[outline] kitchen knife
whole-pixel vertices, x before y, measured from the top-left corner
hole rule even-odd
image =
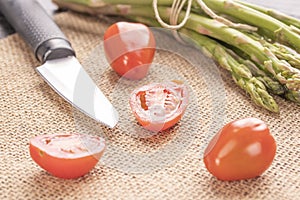
[[[118,113],[109,101],[99,89],[75,57],[75,53],[65,36],[54,22],[37,1],[33,0],[0,0],[0,10],[7,20],[31,47],[34,51],[36,58],[44,64],[36,68],[37,71],[43,78],[54,90],[75,107],[87,115],[111,128],[115,126],[118,121]]]

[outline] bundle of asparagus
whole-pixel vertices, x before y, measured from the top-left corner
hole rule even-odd
[[[286,15],[279,12],[261,7],[237,0],[195,0],[192,4],[192,8],[188,19],[182,28],[178,29],[178,32],[187,36],[219,63],[219,65],[230,72],[235,82],[250,95],[251,99],[258,105],[263,107],[273,112],[278,112],[279,108],[272,95],[279,95],[300,105],[300,20]],[[61,8],[68,8],[76,11],[88,13],[95,15],[117,15],[152,26],[160,26],[152,6],[152,0],[54,0]],[[170,21],[170,10],[172,6],[173,0],[158,0],[158,11],[162,20],[166,21]],[[224,16],[232,22],[248,25],[249,29],[245,29],[229,25],[207,13],[201,4],[202,3],[219,15]],[[179,22],[185,19],[185,11],[181,11],[178,17]]]

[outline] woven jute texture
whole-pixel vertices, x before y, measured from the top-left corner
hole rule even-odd
[[[75,110],[50,88],[36,72],[34,68],[39,65],[30,49],[16,33],[0,41],[0,106],[1,110],[0,127],[0,199],[300,199],[300,141],[299,137],[300,125],[299,107],[279,97],[275,97],[280,107],[280,114],[274,114],[259,108],[252,103],[249,98],[233,81],[229,73],[214,65],[214,63],[199,52],[187,47],[177,47],[176,42],[163,38],[156,38],[159,47],[152,66],[147,77],[140,81],[131,81],[121,78],[113,72],[106,62],[101,48],[103,32],[111,22],[105,18],[101,19],[67,12],[55,16],[56,22],[71,42],[77,53],[78,58],[99,87],[119,111],[120,120],[116,128],[110,129],[91,120]],[[259,177],[249,180],[229,182],[219,181],[207,172],[202,159],[204,150],[209,141],[219,128],[229,121],[251,116],[259,118],[267,123],[277,143],[277,153],[274,161],[269,169]],[[103,157],[93,170],[83,177],[73,180],[65,180],[53,177],[33,162],[29,154],[29,138],[41,134],[66,133],[77,132],[103,136],[107,142],[107,148]],[[190,103],[183,118],[176,126],[165,132],[151,136],[138,125],[130,111],[128,100],[131,91],[141,85],[152,82],[162,82],[171,79],[179,79],[185,82],[190,91]],[[78,93],[75,98],[80,97]]]

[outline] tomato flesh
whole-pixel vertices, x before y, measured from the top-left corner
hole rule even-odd
[[[117,22],[109,27],[106,31],[104,35],[104,47],[105,55],[111,67],[121,76],[126,78],[135,80],[140,79],[146,76],[154,57],[156,44],[152,31],[148,27],[143,24],[139,23],[121,22]]]
[[[56,177],[68,179],[77,178],[82,176],[89,172],[98,162],[104,151],[105,147],[105,142],[102,138],[94,136],[79,134],[53,134],[51,135],[42,135],[35,137],[30,140],[30,154],[33,160],[41,167]]]
[[[223,127],[211,141],[205,151],[204,156],[204,163],[209,172],[220,180],[238,180],[254,178],[262,174],[271,164],[275,156],[276,150],[276,144],[274,139],[270,133],[269,129],[265,123],[259,119],[255,118],[244,118],[246,119],[237,120],[229,123]]]
[[[187,107],[188,103],[188,89],[180,82],[172,81],[165,83],[154,83],[147,85],[141,87],[133,91],[131,95],[130,104],[132,110],[136,118],[141,125],[145,128],[152,131],[162,131],[167,129],[173,126],[180,120],[184,113]]]

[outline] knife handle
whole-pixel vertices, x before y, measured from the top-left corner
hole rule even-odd
[[[75,56],[75,52],[72,48],[70,43],[52,19],[41,6],[37,1],[33,0],[0,0],[0,10],[7,20],[15,30],[17,32],[21,35],[26,42],[30,45],[34,52],[36,57],[39,61],[44,62],[48,60],[61,58],[69,56]]]

